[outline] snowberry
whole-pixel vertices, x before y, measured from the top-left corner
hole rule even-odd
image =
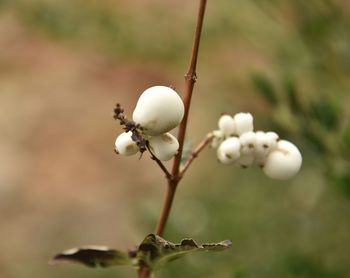
[[[271,150],[275,149],[279,140],[279,135],[277,133],[270,131],[265,133],[268,138],[269,144]]]
[[[137,146],[136,142],[133,141],[131,137],[132,136],[132,132],[128,131],[130,132],[125,132],[119,135],[116,140],[115,143],[115,148],[118,153],[122,155],[128,156],[136,154],[139,150],[138,146]]]
[[[249,132],[243,133],[239,138],[241,146],[241,154],[244,155],[250,154],[254,153],[256,142],[256,136],[255,132],[251,131]]]
[[[219,147],[217,151],[217,155],[220,162],[227,164],[231,163],[237,160],[240,156],[240,143],[238,138],[236,137],[230,137],[222,142]]]
[[[249,113],[237,113],[234,117],[235,124],[236,128],[236,132],[238,135],[242,135],[244,133],[248,132],[253,131],[253,116]]]
[[[237,161],[235,162],[244,168],[246,168],[250,166],[254,163],[255,159],[255,155],[254,153],[242,154],[241,152],[241,155]]]
[[[222,115],[219,120],[218,123],[219,130],[226,136],[231,136],[235,134],[236,132],[235,122],[232,116],[228,115]]]
[[[173,156],[177,153],[179,146],[178,140],[171,134],[170,133],[166,133],[161,135],[152,137],[149,138],[149,142],[150,148],[152,152],[159,160],[164,161],[170,160]]]
[[[154,86],[144,91],[139,98],[135,109],[133,113],[133,120],[143,128],[143,132],[147,135],[157,136],[165,133],[176,127],[182,120],[184,113],[184,106],[182,101],[178,94],[171,88],[163,86]]]
[[[277,134],[273,132],[267,133],[266,133],[262,131],[257,131],[256,134],[256,146],[255,151],[256,157],[256,161],[259,166],[263,167],[265,163],[266,158],[269,153],[276,148],[277,144],[277,138],[278,138]]]
[[[300,152],[296,146],[290,142],[285,140],[278,141],[276,149],[269,153],[266,159],[265,165],[263,169],[266,175],[270,177],[275,179],[286,180],[293,177],[299,170],[301,166],[302,162],[302,157]]]

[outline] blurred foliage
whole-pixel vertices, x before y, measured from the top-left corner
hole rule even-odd
[[[267,277],[348,277],[350,273],[349,217],[350,179],[349,165],[350,145],[349,107],[350,99],[350,5],[346,0],[241,0],[233,1],[209,1],[199,62],[199,79],[196,88],[200,89],[200,98],[195,94],[192,112],[200,119],[193,118],[191,136],[198,130],[208,132],[208,126],[216,124],[215,116],[221,112],[248,109],[254,113],[258,128],[276,130],[281,137],[292,141],[301,147],[305,162],[300,175],[285,187],[279,182],[269,180],[253,169],[244,170],[228,168],[216,165],[211,152],[204,153],[190,171],[179,191],[165,237],[174,242],[189,236],[204,242],[230,238],[233,242],[232,249],[222,254],[198,254],[173,263],[159,272],[160,277],[218,277],[222,278]],[[133,88],[148,68],[145,61],[160,65],[161,74],[152,80],[163,80],[174,74],[174,69],[181,68],[179,76],[184,72],[192,37],[195,1],[178,1],[56,0],[0,0],[1,16],[11,14],[26,31],[27,37],[43,38],[77,51],[91,48],[113,62],[116,68],[133,63],[146,70],[133,72],[129,86]],[[117,203],[126,215],[125,222],[116,224],[121,231],[134,228],[136,235],[129,233],[130,240],[141,239],[148,232],[152,231],[159,213],[161,184],[153,188],[154,182],[148,174],[123,189],[105,189],[104,210],[92,200],[87,205],[96,216],[88,215],[85,225],[80,225],[87,209],[79,209],[79,202],[74,199],[74,203],[55,218],[39,214],[35,216],[33,238],[40,237],[37,241],[26,240],[28,246],[22,246],[21,235],[8,242],[16,242],[18,246],[6,246],[5,256],[0,259],[0,275],[5,278],[40,277],[132,277],[134,271],[112,269],[92,271],[77,267],[65,268],[42,268],[52,253],[80,238],[92,242],[108,233],[122,241],[109,227],[116,213],[106,204]],[[18,208],[21,199],[17,195],[5,203],[14,202],[10,210],[2,202],[4,216],[10,215],[10,225],[30,238],[31,234],[27,230],[31,218],[24,218],[21,228],[13,224],[21,220]],[[115,177],[129,179],[139,176],[126,171],[134,161],[123,168],[124,159],[119,165],[127,174],[106,166],[105,155],[97,162],[110,170],[111,184],[115,185]],[[106,137],[95,132],[102,123],[88,123],[93,137],[84,151],[90,150],[97,137]],[[96,200],[103,189],[100,185],[96,191],[89,190]],[[108,219],[108,226],[94,224],[104,218]],[[94,153],[104,153],[106,149],[93,146]],[[88,175],[85,168],[78,172],[78,176]],[[51,97],[45,90],[40,97],[44,99]],[[83,88],[79,93],[85,101],[86,93]],[[37,138],[35,131],[25,138]],[[122,75],[117,84],[124,82],[126,75]],[[36,158],[40,146],[31,153]],[[49,224],[45,224],[46,218],[55,219]],[[85,79],[74,89],[90,81]],[[122,209],[134,209],[132,215]],[[5,233],[4,237],[11,239],[12,233]],[[74,120],[69,112],[67,123]],[[44,156],[43,166],[51,156]],[[22,100],[25,94],[21,92],[17,98]],[[100,169],[96,163],[91,169]],[[93,85],[100,89],[101,82]],[[111,87],[114,93],[119,88]],[[119,71],[113,73],[117,79]],[[31,179],[25,177],[24,184]],[[28,201],[31,208],[34,202]]]
[[[323,161],[320,166],[323,170],[325,178],[332,184],[337,185],[345,195],[349,197],[350,185],[348,174],[350,163],[348,156],[350,149],[346,142],[348,126],[348,97],[344,95],[349,91],[350,87],[348,76],[350,68],[350,38],[348,30],[350,25],[349,14],[349,7],[345,7],[336,1],[321,0],[323,1],[290,1],[289,4],[295,20],[296,33],[303,45],[303,51],[298,51],[297,56],[291,53],[291,46],[281,47],[280,66],[278,70],[281,74],[273,80],[262,72],[252,74],[252,82],[257,91],[271,106],[272,112],[269,125],[273,127],[277,127],[286,138],[294,138],[305,143],[308,149],[313,152],[314,158]],[[298,74],[298,69],[293,69],[294,62],[307,59],[310,69],[306,70],[308,86],[304,88],[305,76]],[[263,6],[272,4],[264,2]],[[279,88],[277,93],[273,88]],[[316,93],[310,94],[310,90]]]
[[[157,58],[167,61],[175,61],[185,49],[185,41],[175,37],[169,36],[163,26],[152,26],[154,32],[147,32],[148,26],[153,23],[142,22],[147,21],[147,17],[143,16],[142,12],[137,11],[137,14],[132,14],[125,13],[124,4],[122,1],[113,5],[107,1],[103,3],[99,3],[95,1],[73,0],[52,1],[42,0],[14,0],[8,1],[4,0],[0,5],[15,12],[20,19],[26,26],[34,31],[40,32],[56,40],[71,40],[97,47],[109,54],[111,58],[115,57],[130,57],[132,53],[136,58],[149,60]],[[159,21],[166,19],[166,15],[161,13],[156,15]],[[168,23],[170,29],[172,25]],[[174,34],[178,31],[174,29]]]

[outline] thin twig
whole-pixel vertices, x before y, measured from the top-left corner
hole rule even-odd
[[[148,142],[147,141],[146,147],[149,152],[151,155],[151,159],[155,161],[161,169],[164,172],[167,179],[168,180],[172,179],[172,176],[163,163],[155,156],[150,147]]]
[[[139,278],[149,278],[151,275],[151,271],[145,266],[141,266],[138,272],[138,274]]]
[[[192,163],[193,161],[206,146],[213,140],[213,136],[211,135],[212,136],[207,136],[203,141],[199,143],[195,149],[194,149],[189,157],[185,162],[183,166],[180,170],[179,175],[178,175],[181,180],[187,170]]]
[[[193,45],[191,55],[189,69],[185,77],[185,87],[183,96],[183,100],[185,108],[184,116],[182,121],[179,127],[178,137],[179,145],[179,150],[173,161],[172,173],[172,179],[168,179],[168,185],[165,198],[164,203],[162,210],[161,215],[156,228],[156,234],[161,236],[163,234],[166,223],[171,209],[179,179],[179,171],[183,150],[185,136],[191,100],[193,89],[197,78],[196,71],[197,60],[203,22],[206,6],[207,0],[200,0],[196,27]]]
[[[198,56],[199,47],[204,16],[207,0],[201,0],[198,13],[196,29],[195,34],[190,61],[189,69],[185,77],[185,87],[183,96],[183,100],[185,107],[185,111],[184,116],[180,125],[178,134],[179,148],[178,154],[175,157],[172,170],[172,174],[175,176],[179,173],[179,169],[181,161],[183,149],[186,130],[191,101],[192,94],[195,83],[197,79],[196,69]]]

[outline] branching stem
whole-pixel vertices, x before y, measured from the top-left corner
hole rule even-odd
[[[213,135],[208,135],[203,141],[199,143],[195,149],[194,149],[189,157],[186,161],[183,166],[180,170],[179,175],[178,175],[180,180],[184,175],[185,173],[196,157],[198,157],[199,153],[213,140]]]
[[[149,143],[147,143],[146,146],[147,149],[151,155],[151,159],[155,161],[164,173],[166,178],[168,179],[166,180],[172,179],[172,176],[165,166],[153,153],[149,145]]]
[[[171,174],[172,178],[168,180],[168,184],[164,204],[159,221],[156,228],[156,234],[160,236],[163,234],[164,230],[172,205],[178,183],[180,179],[179,173],[180,171],[180,166],[183,150],[185,136],[193,89],[197,78],[196,71],[199,47],[203,23],[207,0],[200,0],[195,33],[194,40],[191,53],[189,69],[185,77],[185,85],[183,97],[183,100],[185,108],[184,116],[182,122],[180,123],[178,135],[179,146],[179,150],[173,161],[173,165]]]
[[[191,54],[189,68],[187,73],[185,76],[185,86],[183,96],[183,100],[185,109],[184,116],[180,125],[178,134],[179,150],[174,159],[171,174],[167,175],[169,173],[161,162],[156,159],[155,160],[161,168],[166,174],[168,183],[164,203],[156,229],[156,235],[162,236],[168,219],[173,202],[177,186],[184,172],[180,175],[180,167],[184,143],[187,124],[193,89],[197,78],[196,71],[199,47],[203,23],[207,0],[200,0],[195,33]],[[147,266],[141,266],[139,272],[139,278],[146,278],[150,277],[150,272]],[[195,154],[188,163],[185,169],[188,168],[195,156]],[[198,153],[208,144],[206,142],[203,147],[201,147]]]

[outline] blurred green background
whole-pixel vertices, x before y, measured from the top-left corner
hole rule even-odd
[[[134,270],[126,268],[90,269],[75,265],[48,266],[47,261],[57,252],[74,246],[100,244],[125,249],[134,246],[153,230],[159,214],[165,187],[162,173],[145,155],[143,159],[118,157],[113,152],[115,138],[121,130],[111,117],[115,102],[121,102],[130,116],[140,92],[152,85],[173,85],[181,93],[191,46],[198,1],[50,0],[0,0],[0,167],[0,278],[45,277],[136,277]],[[196,144],[206,133],[216,128],[216,122],[221,112],[233,113],[249,111],[255,115],[255,129],[278,131],[281,136],[297,144],[305,157],[301,174],[289,182],[268,180],[259,168],[242,169],[218,164],[213,150],[206,150],[193,165],[179,188],[164,238],[177,242],[186,237],[192,237],[199,242],[213,242],[231,238],[233,245],[229,251],[215,254],[196,254],[170,264],[158,273],[160,277],[350,277],[350,135],[349,120],[350,58],[350,3],[346,0],[241,0],[231,1],[217,0],[208,2],[198,66],[198,79],[193,97],[188,136]]]

